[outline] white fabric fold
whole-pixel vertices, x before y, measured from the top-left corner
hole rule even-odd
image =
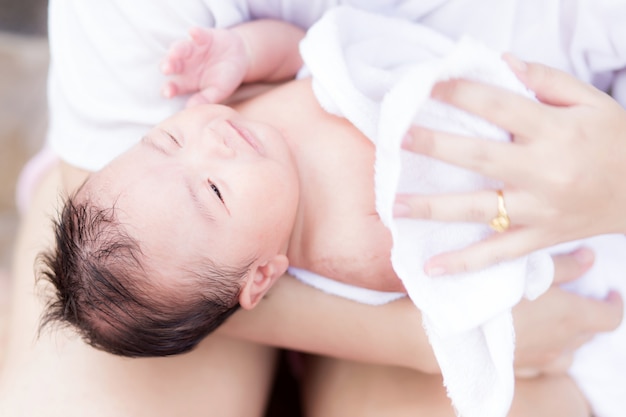
[[[372,305],[382,305],[405,297],[406,293],[394,292],[384,292],[355,286],[331,279],[301,268],[289,267],[289,274],[306,284],[325,292],[361,303]]]
[[[535,298],[549,287],[553,273],[552,262],[547,254],[539,254],[498,265],[476,273],[434,278],[425,275],[421,266],[430,256],[478,241],[491,233],[487,226],[472,224],[449,224],[393,218],[392,209],[396,193],[434,193],[470,191],[485,188],[498,188],[498,184],[468,171],[401,150],[401,142],[409,127],[414,124],[465,135],[501,141],[509,140],[507,133],[480,119],[429,99],[430,90],[437,81],[454,77],[462,77],[494,84],[530,95],[496,53],[468,39],[455,43],[429,29],[410,22],[341,7],[330,12],[310,30],[300,46],[304,61],[313,78],[313,89],[322,106],[328,111],[347,118],[376,144],[375,182],[378,213],[393,235],[392,263],[413,301],[423,314],[424,325],[440,365],[448,393],[454,406],[462,417],[504,417],[509,409],[514,387],[513,367],[514,335],[510,310],[522,297]]]

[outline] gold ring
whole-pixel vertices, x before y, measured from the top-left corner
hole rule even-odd
[[[499,233],[505,232],[510,226],[510,219],[508,215],[505,207],[503,194],[502,190],[497,190],[498,204],[498,215],[491,220],[489,224],[492,229]]]

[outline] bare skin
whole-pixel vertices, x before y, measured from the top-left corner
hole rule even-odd
[[[162,89],[162,94],[168,98],[183,94],[191,94],[187,101],[187,107],[205,103],[218,103],[229,97],[243,83],[261,82],[272,83],[291,79],[302,65],[301,57],[297,52],[299,42],[304,35],[303,30],[293,25],[281,21],[261,19],[243,23],[228,29],[191,28],[189,32],[190,39],[180,40],[172,45],[161,65],[162,73],[171,76]]]
[[[87,347],[66,332],[47,334],[36,340],[35,334],[41,307],[33,292],[33,262],[39,250],[50,243],[50,216],[55,213],[62,187],[61,171],[56,169],[49,173],[36,191],[34,202],[23,221],[14,264],[13,311],[7,362],[0,380],[0,414],[11,417],[36,415],[41,417],[94,416],[169,416],[182,411],[188,416],[205,416],[209,409],[226,417],[244,417],[261,415],[272,371],[273,354],[271,349],[241,341],[246,340],[381,364],[407,367],[436,373],[437,367],[421,327],[421,317],[410,301],[404,300],[380,307],[368,306],[329,296],[286,277],[281,279],[254,311],[237,313],[218,333],[208,338],[196,352],[176,358],[139,360],[127,360],[103,354]],[[518,342],[525,347],[526,353],[520,351],[518,366],[541,371],[554,362],[555,357],[567,352],[591,334],[613,328],[621,321],[622,307],[620,300],[595,301],[568,294],[556,286],[543,297],[545,301],[532,310],[535,321],[524,312],[531,328],[517,327]],[[278,118],[293,110],[293,101],[287,100],[289,88],[299,89],[299,84],[266,94],[246,105],[249,111],[264,114],[272,104]],[[568,257],[565,268],[575,276],[590,266],[590,261],[581,263],[574,257]],[[65,184],[80,184],[85,177],[72,167],[64,167]],[[559,338],[552,339],[555,326],[560,329]]]
[[[407,369],[381,366],[356,362],[335,360],[331,358],[316,357],[308,359],[303,388],[306,417],[338,417],[350,415],[368,417],[388,416],[393,417],[410,417],[418,415],[433,417],[452,417],[456,416],[439,375],[430,375]],[[557,375],[517,380],[515,397],[508,417],[551,417],[556,416],[579,417],[590,417],[589,406],[573,381],[565,376]]]

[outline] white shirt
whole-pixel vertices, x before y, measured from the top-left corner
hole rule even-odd
[[[161,97],[160,90],[166,79],[159,71],[159,64],[174,41],[185,38],[190,27],[227,27],[250,19],[263,17],[282,19],[307,28],[329,8],[341,2],[382,13],[398,15],[426,25],[454,39],[466,33],[499,51],[510,50],[524,59],[540,61],[572,73],[604,90],[612,89],[613,94],[622,104],[626,103],[626,84],[624,75],[626,58],[626,3],[619,0],[581,0],[565,2],[557,0],[399,0],[158,0],[110,0],[97,2],[80,0],[50,0],[49,19],[51,66],[49,80],[50,124],[48,142],[61,159],[82,169],[97,170],[138,141],[153,126],[184,106],[184,96],[168,100]]]

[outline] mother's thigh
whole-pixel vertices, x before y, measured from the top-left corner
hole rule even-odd
[[[13,272],[13,304],[8,346],[0,380],[0,415],[8,417],[27,416],[49,417],[108,416],[131,417],[185,415],[190,417],[212,415],[231,417],[261,416],[273,372],[274,353],[271,349],[216,336],[208,338],[192,353],[174,358],[152,359],[124,359],[100,352],[85,345],[68,331],[48,331],[37,340],[36,333],[41,306],[34,292],[33,264],[40,249],[51,242],[50,218],[58,201],[59,178],[58,171],[52,171],[39,187],[30,211],[23,219],[17,246]]]
[[[440,376],[426,374],[408,369],[344,361],[329,358],[313,357],[307,361],[306,375],[304,387],[304,404],[306,417],[339,417],[348,416],[371,417],[411,417],[418,416],[441,417],[455,417]],[[565,376],[553,376],[517,381],[515,396],[509,417],[553,417],[557,416],[578,417],[590,417],[586,402],[572,380]]]

